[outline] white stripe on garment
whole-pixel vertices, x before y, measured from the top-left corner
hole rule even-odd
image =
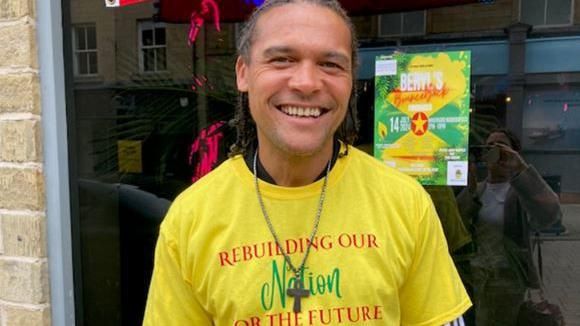
[[[461,315],[460,317],[456,319],[451,322],[444,325],[445,326],[465,326],[464,321]]]

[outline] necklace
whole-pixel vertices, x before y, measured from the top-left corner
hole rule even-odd
[[[294,298],[294,302],[293,311],[296,313],[301,312],[301,299],[309,296],[309,291],[304,288],[303,282],[301,277],[313,242],[313,239],[317,233],[327,188],[329,174],[331,166],[331,160],[328,162],[316,214],[314,224],[310,237],[309,242],[306,247],[306,252],[298,268],[295,267],[289,256],[285,251],[273,226],[264,204],[258,183],[257,168],[257,160],[258,154],[256,149],[254,154],[253,163],[253,167],[254,181],[258,200],[260,207],[269,229],[286,262],[294,274],[295,278],[294,287],[287,289],[287,295]]]

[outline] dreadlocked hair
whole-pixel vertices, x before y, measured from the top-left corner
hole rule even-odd
[[[337,0],[266,0],[261,6],[256,8],[243,27],[241,31],[237,46],[238,56],[242,58],[246,63],[250,63],[250,50],[255,35],[257,22],[262,15],[273,8],[294,3],[307,3],[317,5],[331,10],[337,14],[344,21],[351,33],[352,83],[353,87],[349,101],[347,114],[344,120],[336,132],[336,137],[347,144],[352,145],[357,139],[359,127],[359,122],[357,112],[357,99],[356,72],[358,65],[358,41],[353,23],[345,11]],[[257,141],[257,132],[256,125],[250,114],[248,94],[244,92],[239,94],[234,116],[228,124],[236,130],[236,141],[230,148],[229,156],[231,157],[239,154],[244,155],[255,148]],[[340,154],[343,156],[348,154],[348,145],[345,152]]]

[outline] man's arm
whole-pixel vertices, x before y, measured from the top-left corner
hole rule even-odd
[[[433,206],[427,194],[417,197],[417,205],[420,210],[420,217],[417,222],[415,251],[412,264],[409,268],[405,282],[400,291],[401,303],[401,325],[443,325],[459,317],[472,305],[449,254],[442,228]]]

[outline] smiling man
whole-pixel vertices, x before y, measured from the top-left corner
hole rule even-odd
[[[156,252],[156,262],[145,315],[145,325],[441,325],[457,319],[471,304],[451,260],[439,221],[429,197],[413,179],[387,167],[351,146],[354,123],[354,78],[357,42],[352,24],[336,0],[273,0],[266,2],[253,13],[240,36],[236,72],[240,103],[234,121],[239,134],[230,158],[179,196],[162,224]]]

